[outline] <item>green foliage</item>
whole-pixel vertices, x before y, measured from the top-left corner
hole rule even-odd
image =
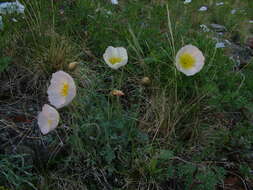
[[[24,188],[35,189],[37,188],[33,185],[33,181],[35,178],[31,170],[32,166],[26,165],[24,161],[23,155],[0,155],[0,185],[1,185],[12,188],[18,190],[20,190]]]
[[[0,59],[0,73],[7,69],[9,65],[9,64],[11,61],[12,60],[11,57],[3,57],[1,58]]]
[[[177,174],[179,178],[182,178],[185,184],[185,189],[202,190],[200,189],[214,190],[216,189],[216,185],[221,181],[224,179],[226,172],[223,168],[218,167],[214,167],[198,166],[190,163],[188,164],[180,164],[177,168]]]
[[[229,1],[225,1],[225,6],[216,8],[215,1],[208,1],[209,11],[205,12],[195,11],[203,5],[203,1],[195,1],[186,5],[181,1],[167,1],[172,27],[168,25],[168,13],[164,1],[120,1],[120,5],[113,5],[104,0],[90,1],[86,0],[66,1],[56,1],[32,0],[23,2],[26,6],[25,18],[14,24],[10,20],[13,15],[6,16],[4,31],[0,32],[3,37],[0,41],[1,50],[0,73],[9,69],[11,60],[17,60],[16,64],[27,69],[38,82],[55,71],[61,69],[66,70],[69,62],[80,60],[84,60],[73,73],[77,86],[77,96],[72,105],[62,110],[61,125],[57,130],[57,138],[42,137],[43,144],[63,143],[62,149],[46,163],[40,163],[32,168],[24,164],[21,156],[11,156],[1,155],[0,166],[0,185],[18,190],[27,186],[34,189],[39,185],[49,187],[43,189],[87,189],[160,189],[169,184],[168,190],[176,187],[169,182],[174,181],[179,184],[176,189],[210,190],[215,189],[222,181],[227,173],[226,164],[217,166],[225,160],[236,164],[238,172],[244,177],[250,177],[248,153],[252,151],[253,133],[252,123],[253,106],[252,97],[253,87],[252,62],[240,69],[235,68],[235,63],[226,56],[224,50],[216,49],[210,33],[201,33],[198,25],[212,23],[224,24],[228,28],[227,37],[238,31],[242,19],[250,19],[252,6],[246,1],[239,5],[245,6],[246,14],[239,12],[235,15],[230,15],[230,11],[235,7]],[[202,71],[190,78],[177,71],[174,64],[175,54],[185,44],[193,44],[201,50],[205,57],[205,65]],[[125,67],[116,71],[110,69],[104,63],[102,57],[107,46],[123,46],[127,48],[129,61]],[[152,82],[148,87],[138,83],[143,76],[148,76]],[[116,97],[109,95],[112,89],[122,90],[126,96]],[[31,177],[38,172],[30,169],[37,169],[44,181]],[[42,81],[46,87],[48,81]],[[81,73],[87,68],[87,72]]]

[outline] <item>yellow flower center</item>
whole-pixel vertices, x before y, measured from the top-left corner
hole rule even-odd
[[[69,88],[69,84],[65,82],[62,87],[60,93],[63,97],[66,97],[68,94]]]
[[[188,53],[185,53],[181,55],[179,59],[180,63],[181,66],[185,69],[190,69],[194,67],[195,65],[195,59],[192,55]]]
[[[122,60],[122,58],[118,57],[111,57],[109,60],[110,63],[113,64],[120,63]]]
[[[49,126],[51,126],[52,122],[52,120],[48,119],[47,121]]]

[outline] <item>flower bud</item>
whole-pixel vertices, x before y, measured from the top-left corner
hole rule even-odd
[[[78,62],[72,62],[68,65],[68,69],[71,70],[75,70],[76,66],[77,68]]]
[[[140,82],[142,85],[146,85],[147,86],[151,84],[151,81],[149,77],[143,77]]]

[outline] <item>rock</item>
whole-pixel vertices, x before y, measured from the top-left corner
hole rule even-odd
[[[217,24],[216,24],[212,23],[214,24],[210,24],[211,28],[215,30],[217,32],[225,32],[226,30],[225,26]]]
[[[246,45],[252,49],[253,49],[253,37],[248,37],[246,41]]]
[[[10,13],[8,14],[15,13],[22,13],[23,15],[25,8],[24,4],[23,6],[18,0],[15,2],[3,2],[1,3],[0,1],[0,12],[1,14],[5,14]]]
[[[202,11],[207,11],[208,10],[207,6],[203,6],[199,8],[199,11],[204,12]]]
[[[188,4],[191,3],[191,0],[185,0],[184,3],[184,4]]]
[[[147,86],[151,84],[151,81],[149,77],[143,77],[140,82],[142,85]]]
[[[2,16],[0,16],[0,30],[3,30],[3,25]]]
[[[222,42],[217,42],[215,46],[215,48],[225,48],[225,44]]]
[[[218,2],[217,1],[216,6],[220,6],[225,4],[222,2]]]
[[[14,18],[10,19],[14,22],[18,22],[18,20]]]
[[[200,27],[203,31],[204,32],[210,32],[210,30],[206,25],[202,24],[201,23]]]
[[[111,0],[111,3],[115,5],[119,4],[118,3],[118,0]]]
[[[230,10],[232,11],[229,13],[234,14],[238,11],[236,9],[232,9],[234,10]]]

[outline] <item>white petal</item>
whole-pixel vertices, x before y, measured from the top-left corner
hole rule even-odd
[[[67,105],[72,102],[72,101],[76,95],[76,89],[73,79],[71,80],[73,81],[68,81],[69,86],[69,90],[68,95],[65,100],[65,103],[61,106],[63,107]]]
[[[110,46],[106,49],[105,54],[108,58],[113,57],[119,56],[118,55],[117,48],[115,48],[111,46]]]
[[[50,130],[50,126],[49,128],[48,121],[46,115],[42,112],[40,112],[38,116],[38,125],[42,134],[47,134]]]
[[[65,106],[66,100],[67,99],[59,95],[49,95],[48,97],[50,104],[57,108],[58,109],[59,109]]]
[[[118,48],[119,57],[123,58],[124,59],[128,59],[127,50],[123,47],[118,47],[117,50]]]
[[[40,129],[43,134],[46,134],[53,130],[57,127],[59,120],[59,114],[56,109],[55,109],[47,104],[45,104],[42,109],[42,112],[39,113],[38,118],[38,124]],[[50,121],[50,122],[47,121],[51,120]]]
[[[50,85],[47,91],[48,96],[50,104],[51,104],[57,108],[61,108],[67,105],[72,101],[76,94],[76,87],[73,78],[67,73],[63,71],[58,71],[52,75],[52,77]],[[62,96],[61,91],[62,87],[64,83],[67,83],[69,87],[68,91],[68,95],[66,97]]]

